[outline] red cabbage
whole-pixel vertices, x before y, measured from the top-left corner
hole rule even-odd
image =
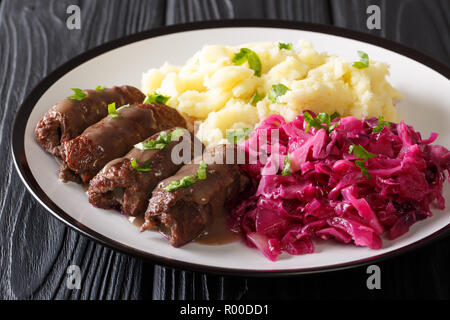
[[[307,124],[302,114],[288,124],[279,114],[268,117],[245,141],[238,145],[255,158],[255,163],[241,165],[251,178],[254,189],[251,195],[241,200],[231,213],[231,229],[241,233],[247,244],[260,250],[269,260],[274,260],[283,252],[294,255],[314,252],[313,239],[318,238],[325,240],[334,239],[340,242],[377,249],[382,247],[381,235],[386,232],[389,239],[394,239],[407,232],[413,223],[431,216],[430,205],[444,210],[445,200],[442,195],[443,184],[450,169],[450,153],[445,147],[430,144],[436,140],[437,134],[433,132],[428,140],[422,140],[421,135],[402,121],[398,124],[391,123],[379,132],[373,132],[379,121],[375,118],[359,120],[353,117],[334,118],[330,125],[337,124],[333,130],[312,127],[305,133]],[[365,175],[355,162],[360,159],[349,153],[350,145],[359,145],[377,157],[364,159]],[[281,175],[286,157],[290,162],[290,175]]]

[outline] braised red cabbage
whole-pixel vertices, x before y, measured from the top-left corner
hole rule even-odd
[[[313,238],[334,239],[341,242],[377,249],[382,247],[381,233],[386,232],[389,239],[394,239],[407,232],[413,223],[431,216],[430,205],[444,210],[445,201],[442,195],[443,184],[446,180],[445,171],[450,171],[450,152],[444,147],[430,144],[438,137],[434,132],[429,139],[423,140],[419,132],[402,122],[398,124],[391,123],[380,130],[379,119],[373,118],[360,120],[353,117],[334,118],[328,128],[311,127],[306,131],[307,123],[303,115],[288,123],[280,116],[274,114],[261,123],[240,146],[250,155],[261,156],[261,149],[266,151],[267,161],[258,160],[255,164],[240,165],[252,179],[254,189],[251,195],[241,200],[231,213],[231,229],[235,232],[240,232],[249,246],[259,249],[269,260],[275,260],[283,251],[293,255],[310,253],[314,251]],[[361,147],[376,156],[365,160],[354,156],[348,151],[352,145]],[[289,161],[290,174],[281,174],[287,162]],[[278,129],[278,137],[271,138]]]

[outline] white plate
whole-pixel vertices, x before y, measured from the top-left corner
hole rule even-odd
[[[370,262],[416,247],[450,229],[450,210],[434,211],[434,216],[414,225],[408,233],[393,241],[383,238],[383,247],[379,250],[340,244],[332,241],[316,242],[316,253],[299,256],[281,255],[276,262],[269,261],[261,253],[238,242],[219,246],[213,246],[191,243],[180,248],[172,248],[164,237],[154,232],[141,233],[122,216],[114,211],[96,209],[89,204],[84,190],[78,184],[58,182],[58,165],[54,158],[40,148],[34,137],[34,129],[38,121],[53,104],[65,98],[72,87],[93,88],[99,85],[107,86],[127,84],[140,87],[141,73],[152,67],[158,67],[166,61],[176,64],[182,64],[205,44],[237,45],[257,41],[274,41],[295,42],[300,39],[310,40],[318,51],[325,51],[342,56],[350,61],[354,60],[356,51],[361,50],[368,53],[371,59],[388,62],[391,66],[389,82],[406,96],[398,105],[401,114],[406,122],[412,125],[426,137],[434,130],[440,135],[436,143],[450,147],[450,128],[448,124],[450,117],[450,95],[449,68],[416,52],[393,43],[363,34],[337,28],[290,22],[258,22],[231,21],[227,22],[209,22],[178,26],[133,35],[101,46],[73,59],[44,79],[25,100],[17,116],[13,134],[13,153],[18,172],[29,190],[43,206],[64,222],[94,239],[119,250],[149,258],[159,263],[190,269],[223,273],[276,275],[322,271],[348,267]],[[450,199],[450,188],[446,182],[444,198]]]

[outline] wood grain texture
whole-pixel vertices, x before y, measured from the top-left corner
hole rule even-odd
[[[153,265],[106,248],[73,231],[47,213],[26,190],[12,166],[10,145],[11,127],[15,112],[26,95],[48,73],[72,57],[90,48],[125,35],[165,25],[214,19],[253,18],[285,19],[336,25],[371,33],[406,44],[434,57],[444,63],[450,64],[449,22],[450,6],[447,0],[389,0],[212,0],[132,0],[128,1],[110,0],[57,0],[0,0],[0,155],[1,159],[0,210],[0,299],[241,299],[358,298],[449,298],[450,239],[446,239],[413,252],[379,264],[382,271],[382,291],[369,291],[366,287],[366,268],[359,268],[338,272],[281,279],[248,279],[240,277],[225,277],[172,269]],[[66,9],[69,4],[78,4],[82,11],[82,30],[69,31],[65,25]],[[382,29],[373,31],[366,30],[366,10],[368,4],[378,4],[382,11]],[[82,273],[81,290],[68,290],[66,286],[66,268],[73,264],[79,265]]]

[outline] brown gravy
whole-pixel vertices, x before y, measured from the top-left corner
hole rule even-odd
[[[221,212],[216,213],[213,221],[199,237],[193,241],[200,244],[207,245],[222,245],[238,241],[240,238],[239,234],[233,232],[229,230],[227,223],[228,213],[224,208]],[[140,228],[145,221],[145,216],[139,216],[135,217],[131,216],[127,216],[127,221],[137,227]],[[153,228],[149,231],[155,231],[159,232],[157,228]]]
[[[240,236],[236,233],[229,230],[228,225],[228,213],[224,208],[221,212],[215,212],[213,221],[206,229],[194,242],[206,245],[221,245],[231,243],[239,240]]]
[[[128,222],[139,228],[140,228],[145,221],[145,220],[144,216],[127,216],[127,218]]]

